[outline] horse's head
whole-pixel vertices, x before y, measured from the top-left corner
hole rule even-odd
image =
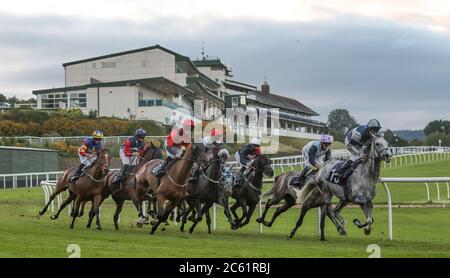
[[[108,149],[103,149],[98,153],[98,157],[97,162],[100,165],[102,174],[105,176],[107,175],[109,171],[109,167],[111,162],[111,157]]]
[[[208,152],[208,148],[202,143],[192,143],[191,148],[192,148],[190,156],[190,160],[197,163],[200,167],[205,168],[207,167],[212,157],[212,153]]]
[[[264,155],[260,155],[253,161],[252,166],[254,167],[255,171],[262,172],[266,175],[270,177],[273,177],[274,175],[274,171],[271,166],[271,162],[269,158],[268,157]]]
[[[162,159],[163,157],[162,153],[159,147],[154,144],[152,143],[154,142],[151,142],[147,144],[146,143],[144,151],[142,156],[144,161],[149,161],[153,159]]]
[[[388,163],[391,161],[392,157],[392,152],[390,151],[388,142],[381,136],[375,136],[373,141],[372,144],[372,149],[373,149],[375,153],[375,157],[377,157],[387,162]]]

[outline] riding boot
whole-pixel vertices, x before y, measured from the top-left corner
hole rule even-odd
[[[336,172],[336,174],[341,175],[345,173],[354,162],[352,160],[348,159],[349,160],[346,160]]]
[[[305,182],[307,173],[309,172],[311,168],[308,166],[306,166],[299,175],[293,178],[291,182],[291,186],[292,185],[299,187],[301,189]]]
[[[162,177],[167,171],[168,166],[169,166],[171,161],[173,161],[173,158],[169,156],[162,162],[162,163],[159,167],[155,174],[156,177]]]
[[[115,183],[123,181],[125,177],[126,171],[127,170],[129,166],[128,164],[124,164],[117,174],[115,179],[114,182]]]
[[[352,163],[350,167],[346,170],[342,176],[343,179],[345,179],[351,176],[356,169],[358,165],[362,163],[362,159],[358,159]]]
[[[198,179],[201,172],[200,167],[195,167],[197,168],[194,168],[188,180],[188,183],[193,184],[191,185],[195,184],[196,180]]]
[[[84,166],[85,166],[84,164],[80,164],[77,168],[76,170],[69,179],[70,182],[73,183],[77,181],[82,174]]]

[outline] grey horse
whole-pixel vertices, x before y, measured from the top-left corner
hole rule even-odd
[[[371,233],[373,221],[372,212],[373,206],[373,202],[376,192],[375,187],[379,180],[380,176],[381,163],[383,160],[388,163],[391,161],[392,157],[388,142],[381,136],[374,136],[371,145],[369,154],[367,160],[363,163],[359,164],[352,175],[346,180],[344,186],[339,185],[328,181],[328,177],[339,160],[332,160],[325,162],[316,175],[315,180],[327,191],[333,193],[327,196],[326,202],[331,201],[332,195],[338,197],[340,201],[333,211],[341,226],[345,228],[345,221],[339,212],[348,204],[353,203],[359,205],[363,211],[366,217],[366,222],[362,223],[357,219],[352,220],[358,228],[364,228],[364,232],[367,236]]]
[[[255,220],[259,223],[261,223],[266,226],[271,227],[278,216],[296,204],[301,205],[301,209],[299,217],[295,227],[290,233],[289,238],[292,238],[295,234],[298,228],[302,225],[304,217],[310,209],[320,207],[321,209],[321,226],[320,224],[321,235],[320,240],[325,240],[324,226],[325,222],[325,216],[328,216],[336,226],[338,230],[342,235],[346,231],[341,226],[331,206],[331,193],[320,187],[318,183],[317,184],[314,177],[315,171],[308,175],[305,184],[301,189],[295,186],[290,185],[290,180],[298,174],[298,173],[292,171],[276,177],[273,187],[267,192],[263,194],[263,197],[271,195],[271,198],[267,200],[264,211],[261,217]],[[277,204],[282,201],[284,199],[284,204],[277,208],[270,222],[264,220],[267,213],[270,207]]]

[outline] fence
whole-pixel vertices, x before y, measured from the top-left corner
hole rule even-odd
[[[405,165],[418,164],[434,160],[450,158],[450,147],[408,147],[406,148],[391,148],[392,152],[398,154],[393,156],[393,161],[389,164],[383,163],[382,167],[395,167]],[[4,189],[8,188],[29,187],[38,186],[41,181],[50,180],[56,180],[63,171],[57,171],[55,172],[37,172],[29,173],[7,174],[0,174],[0,189],[3,185]],[[302,168],[305,161],[303,155],[295,155],[293,156],[288,156],[272,158],[271,159],[273,169],[280,169],[282,174],[287,170],[297,170]],[[348,158],[349,154],[346,150],[334,150],[332,153],[333,158],[344,159]],[[240,168],[239,163],[235,161],[227,162],[227,166],[232,168],[236,171]],[[265,182],[272,182],[268,178]],[[422,153],[417,151],[428,151]]]

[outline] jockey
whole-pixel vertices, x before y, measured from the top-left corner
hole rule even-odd
[[[367,160],[369,151],[370,151],[370,146],[374,137],[378,134],[381,128],[380,122],[375,119],[371,119],[367,125],[362,125],[357,127],[353,129],[348,132],[345,138],[345,146],[347,150],[351,153],[350,159],[345,162],[337,172],[340,174],[343,174],[343,178],[349,177],[360,163]]]
[[[166,138],[165,143],[165,148],[167,152],[167,158],[163,162],[156,170],[155,175],[157,177],[162,177],[166,172],[170,165],[170,162],[174,160],[174,158],[180,158],[183,154],[185,150],[193,141],[193,136],[195,124],[194,120],[186,119],[183,123],[183,127],[174,129],[171,132]]]
[[[129,167],[137,165],[140,160],[140,157],[142,157],[145,146],[145,136],[147,135],[145,129],[140,128],[135,131],[135,135],[126,139],[121,146],[119,151],[119,155],[122,161],[123,165],[118,173],[114,182],[125,180],[127,171]]]
[[[318,140],[310,142],[303,147],[302,152],[305,162],[304,168],[300,174],[292,179],[291,184],[298,186],[301,186],[304,182],[306,175],[311,169],[315,168],[320,169],[322,165],[322,163],[327,161],[331,159],[331,145],[334,141],[330,135],[322,135],[319,142]]]
[[[100,130],[95,130],[91,137],[86,137],[83,141],[78,150],[79,159],[81,164],[77,168],[73,175],[69,179],[72,183],[79,179],[83,175],[85,170],[89,167],[96,161],[97,157],[96,153],[104,147],[103,134]]]
[[[210,132],[210,134],[202,139],[203,144],[206,148],[210,148],[214,146],[218,146],[222,144],[223,143],[222,138],[222,133],[220,130],[213,128]],[[188,181],[189,182],[194,184],[195,182],[198,178],[201,172],[201,168],[197,165],[192,169],[190,177]]]
[[[245,175],[244,174],[245,172],[249,167],[252,161],[257,157],[261,155],[261,139],[257,137],[254,138],[253,137],[250,144],[243,145],[235,154],[236,161],[238,161],[241,166],[241,168],[236,178],[234,186],[240,186],[243,180]]]

